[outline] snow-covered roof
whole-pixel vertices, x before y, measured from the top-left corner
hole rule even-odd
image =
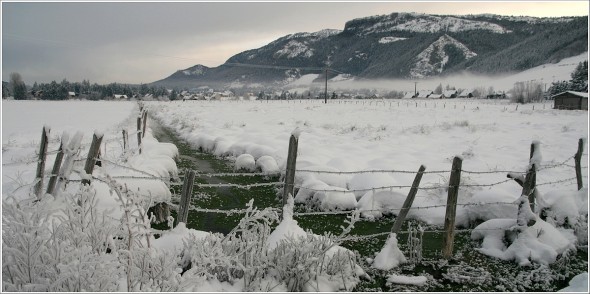
[[[419,91],[417,97],[420,98],[429,98],[427,97],[433,93],[433,91],[429,90],[421,90],[423,91]]]
[[[443,92],[444,96],[449,97],[452,95],[456,95],[457,94],[457,90],[448,90]]]
[[[414,97],[414,93],[412,92],[408,92],[404,95],[403,99],[409,99]]]
[[[429,97],[430,98],[439,99],[444,95],[442,94],[431,94]]]
[[[461,97],[465,97],[472,93],[474,91],[471,89],[467,89],[463,91],[458,95]]]
[[[588,93],[582,92],[570,91],[567,91],[563,92],[553,95],[553,97],[561,95],[565,93],[569,93],[579,97],[588,98]]]

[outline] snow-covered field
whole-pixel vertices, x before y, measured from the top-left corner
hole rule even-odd
[[[425,164],[427,173],[423,178],[413,207],[422,208],[409,211],[408,217],[436,225],[443,224],[447,194],[446,187],[453,157],[460,156],[463,160],[457,224],[461,226],[475,220],[489,220],[473,231],[472,238],[483,240],[481,252],[500,259],[514,260],[523,265],[529,262],[553,263],[557,255],[573,247],[577,241],[587,242],[574,234],[574,228],[588,226],[582,216],[588,212],[587,188],[577,191],[572,155],[576,152],[578,139],[588,137],[588,111],[551,110],[551,104],[510,105],[507,101],[453,100],[433,101],[415,100],[353,101],[331,101],[328,105],[315,101],[205,101],[147,102],[146,106],[152,116],[190,143],[221,156],[252,158],[262,167],[284,170],[290,134],[299,132],[295,202],[314,203],[322,210],[374,209],[361,214],[366,218],[379,218],[383,212],[399,211],[419,166]],[[14,222],[14,208],[8,198],[25,199],[34,181],[40,132],[43,125],[51,126],[49,151],[56,150],[63,131],[71,135],[79,129],[83,134],[81,158],[85,156],[93,132],[105,134],[101,154],[106,159],[101,167],[96,167],[94,175],[99,178],[146,175],[118,166],[125,165],[163,178],[173,176],[178,172],[172,159],[177,153],[176,147],[155,141],[149,130],[144,139],[143,152],[139,156],[134,132],[138,106],[130,102],[78,102],[2,101],[2,189],[3,211],[3,241],[11,242],[20,236],[14,227],[5,227],[7,217]],[[216,280],[212,282],[195,270],[181,277],[173,270],[179,251],[201,254],[218,247],[212,246],[182,248],[182,238],[188,236],[228,247],[233,240],[195,231],[180,225],[160,239],[151,239],[152,246],[160,251],[140,251],[150,255],[150,262],[170,262],[170,271],[157,278],[171,282],[165,286],[139,282],[147,291],[207,290],[216,291],[264,290],[275,284],[274,290],[284,291],[289,287],[276,280],[256,280],[263,284],[247,285],[244,278],[233,284]],[[529,164],[529,148],[532,141],[538,141],[540,148],[534,158],[537,163],[538,205],[549,209],[548,222],[537,219],[535,225],[523,231],[519,240],[506,248],[501,236],[487,229],[501,227],[509,230],[517,221],[517,208],[514,203],[523,191],[517,183],[506,178],[507,171],[524,174]],[[113,285],[94,284],[89,289],[69,288],[60,284],[45,288],[45,282],[33,281],[29,288],[6,288],[44,291],[66,289],[108,291],[134,289],[124,278],[131,276],[122,248],[121,255],[94,255],[83,263],[86,269],[104,270],[96,264],[119,265],[104,277]],[[170,201],[170,193],[163,181],[119,178],[130,189],[129,197],[152,197],[153,201]],[[93,181],[99,209],[121,221],[125,211],[110,186],[99,181]],[[267,236],[269,240],[281,239],[290,233],[303,236],[295,221],[287,216],[279,230]],[[404,260],[392,239],[381,253],[392,262],[378,265],[382,269],[392,268],[393,264]],[[35,216],[39,207],[57,209],[69,202],[58,196],[48,197],[28,212]],[[72,266],[85,250],[70,250],[59,266]],[[121,128],[130,131],[131,151],[122,152]],[[346,274],[350,286],[364,273],[358,268],[352,267]],[[326,291],[337,291],[340,285],[324,279],[317,286]],[[138,247],[145,249],[144,232],[139,230],[136,236]],[[48,155],[46,174],[51,170],[55,153]],[[588,166],[587,144],[582,160],[584,168]],[[76,273],[60,272],[64,279],[72,279]],[[356,173],[369,170],[389,170],[384,173]],[[42,277],[46,269],[37,265],[34,269]],[[583,170],[584,187],[588,182],[588,168]],[[75,185],[70,185],[65,192],[75,194]],[[414,279],[392,276],[392,281]],[[3,263],[16,265],[13,260],[5,260],[3,250]],[[237,166],[251,167],[236,159]],[[74,180],[84,175],[73,173]],[[310,243],[323,241],[310,238]],[[328,254],[344,252],[337,249]],[[138,265],[136,270],[147,270]],[[92,271],[79,274],[93,275]]]
[[[522,174],[528,169],[531,142],[540,142],[535,158],[538,166],[537,179],[539,197],[537,206],[550,208],[554,222],[562,224],[568,215],[572,225],[578,224],[578,215],[587,213],[587,188],[577,192],[573,158],[579,137],[586,139],[588,131],[588,115],[586,111],[561,111],[551,109],[551,103],[517,106],[506,101],[454,100],[433,101],[384,100],[380,101],[331,101],[328,105],[315,101],[196,102],[148,103],[149,110],[163,124],[174,129],[185,141],[221,156],[228,156],[240,159],[249,154],[255,159],[272,157],[281,171],[285,169],[289,137],[296,128],[300,131],[297,167],[296,180],[295,202],[312,203],[324,210],[358,209],[365,210],[361,216],[369,218],[379,217],[388,210],[399,211],[419,166],[424,164],[428,173],[424,175],[413,207],[422,208],[410,211],[408,216],[435,225],[443,225],[448,182],[453,156],[460,156],[463,160],[463,171],[459,193],[456,224],[462,226],[476,220],[491,220],[492,224],[481,224],[488,229],[499,219],[512,219],[512,225],[501,222],[502,227],[515,225],[517,212],[516,202],[523,190],[516,182],[507,179],[507,172]],[[572,247],[575,238],[571,230],[556,234],[551,241],[541,240],[515,248],[506,248],[484,229],[473,233],[473,239],[485,239],[482,252],[503,259],[516,259],[521,265],[531,261],[550,263],[562,252]],[[541,256],[521,256],[525,249],[540,252]],[[548,230],[539,219],[533,230]],[[369,170],[394,170],[386,173],[361,173]],[[584,169],[584,187],[588,180],[588,171]],[[237,166],[245,166],[241,160],[236,160]],[[327,171],[331,173],[316,173],[312,171]],[[586,154],[582,160],[587,167]]]

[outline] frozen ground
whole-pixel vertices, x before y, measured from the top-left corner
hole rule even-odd
[[[587,189],[577,192],[572,156],[576,151],[578,138],[586,138],[588,131],[588,112],[552,110],[550,104],[516,105],[501,101],[450,100],[432,101],[387,101],[349,101],[345,103],[334,101],[327,105],[315,101],[267,102],[254,101],[242,102],[149,102],[147,106],[151,114],[190,143],[219,155],[235,158],[239,166],[251,169],[252,165],[273,171],[284,170],[289,137],[297,127],[300,131],[297,169],[309,171],[296,173],[296,186],[302,188],[295,197],[296,202],[317,202],[322,209],[376,209],[381,212],[366,212],[363,217],[374,218],[399,208],[420,165],[425,164],[427,171],[442,171],[424,175],[418,193],[414,206],[422,209],[411,210],[408,216],[432,224],[443,224],[447,184],[452,158],[457,155],[463,158],[462,185],[459,194],[459,204],[496,203],[485,206],[459,206],[457,224],[464,225],[475,219],[488,220],[472,238],[483,238],[482,252],[501,259],[515,259],[522,264],[531,262],[551,263],[556,255],[571,247],[577,241],[572,230],[561,227],[566,221],[571,228],[588,209]],[[63,130],[71,135],[79,129],[83,134],[83,157],[86,152],[93,132],[104,133],[106,145],[102,146],[104,158],[165,178],[175,175],[176,167],[170,159],[176,155],[176,147],[156,142],[148,131],[144,140],[144,153],[137,155],[134,131],[137,112],[136,105],[128,102],[78,102],[2,101],[2,191],[3,207],[8,196],[25,199],[34,179],[36,154],[42,125],[51,126],[49,151],[56,150]],[[551,222],[539,222],[525,232],[520,240],[505,248],[494,234],[486,234],[486,226],[499,225],[508,228],[517,217],[514,203],[523,189],[513,181],[506,181],[506,171],[523,172],[527,169],[530,144],[535,140],[540,142],[541,158],[534,156],[541,166],[537,178],[541,206],[550,208]],[[120,179],[141,196],[169,202],[170,193],[164,183],[151,180]],[[100,209],[110,209],[111,216],[122,215],[107,185],[94,181]],[[168,237],[175,242],[154,242],[154,247],[162,250],[159,256],[185,236],[203,238],[208,235],[178,226]],[[96,167],[94,176],[146,176],[105,161],[102,167]],[[185,289],[237,290],[241,284],[210,283],[200,280],[186,285]],[[121,141],[121,128],[130,131],[131,151],[124,154]],[[392,243],[381,252],[389,258],[403,259]],[[391,282],[422,283],[418,278],[392,276]],[[385,170],[408,171],[413,173],[344,173],[365,170]],[[43,204],[56,209],[64,200],[48,198]],[[296,222],[283,224],[284,232],[299,231]],[[327,290],[339,290],[336,284],[320,283]],[[46,171],[50,171],[55,153],[49,155]],[[584,169],[584,186],[587,186],[588,170]],[[118,281],[118,290],[126,289],[124,282]],[[588,166],[588,157],[584,154],[582,166]],[[312,171],[331,171],[327,175]]]
[[[250,158],[251,165],[260,158],[273,157],[281,171],[285,169],[289,137],[293,130],[300,132],[297,165],[295,202],[312,204],[323,210],[364,210],[362,217],[377,218],[390,211],[397,214],[408,192],[416,172],[421,164],[434,173],[424,174],[414,205],[407,216],[434,225],[443,225],[447,195],[446,189],[453,157],[458,155],[464,160],[456,224],[463,227],[476,220],[493,221],[481,225],[488,229],[499,219],[516,220],[518,198],[523,190],[516,182],[506,179],[507,172],[522,174],[528,169],[530,144],[538,140],[540,149],[535,156],[539,171],[536,178],[539,194],[538,207],[548,207],[555,223],[562,224],[568,215],[572,226],[578,224],[578,216],[587,213],[587,190],[577,191],[572,155],[576,152],[578,139],[587,137],[588,129],[588,115],[586,111],[561,111],[551,109],[551,102],[516,106],[505,101],[492,101],[452,99],[433,101],[382,100],[378,101],[332,101],[326,105],[316,101],[271,101],[241,102],[195,101],[149,104],[150,112],[165,125],[172,128],[190,143],[221,156],[236,158],[237,169],[244,166],[242,158]],[[552,263],[557,255],[572,247],[576,239],[572,231],[550,231],[557,234],[549,239],[531,236],[531,240],[506,248],[484,229],[482,234],[474,234],[471,238],[484,240],[483,253],[524,264],[530,261]],[[547,257],[521,256],[527,250],[537,252]],[[356,173],[368,170],[394,170],[386,173]],[[584,169],[584,187],[587,182],[587,169]],[[583,156],[583,165],[587,167],[587,156]],[[538,227],[547,225],[539,220]]]

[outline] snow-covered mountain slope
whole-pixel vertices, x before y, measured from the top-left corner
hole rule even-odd
[[[189,76],[197,76],[205,74],[205,73],[208,68],[202,65],[197,65],[190,68],[183,70],[182,71],[183,74]]]
[[[215,68],[195,67],[180,71],[154,84],[172,87],[216,86],[262,84],[285,85],[306,74],[317,74],[326,66],[350,76],[368,79],[421,78],[443,75],[447,76],[467,72],[482,75],[499,75],[523,71],[543,64],[554,63],[566,58],[588,51],[588,17],[553,18],[507,17],[484,15],[455,16],[451,15],[431,15],[412,13],[393,13],[388,15],[359,18],[346,22],[344,30],[328,29],[310,33],[293,33],[277,39],[264,46],[239,53],[229,58],[225,64]]]
[[[421,78],[442,73],[446,65],[451,58],[448,52],[450,50],[448,46],[458,49],[464,56],[455,56],[452,58],[469,59],[478,55],[472,51],[463,44],[455,39],[445,34],[430,45],[417,56],[417,61],[414,66],[410,71],[410,76],[413,78]]]
[[[490,22],[466,19],[453,16],[442,16],[412,13],[392,14],[356,19],[348,22],[345,30],[353,31],[357,34],[362,35],[398,31],[404,31],[424,33],[449,32],[459,32],[473,30],[485,30],[501,34],[511,32],[498,24]]]

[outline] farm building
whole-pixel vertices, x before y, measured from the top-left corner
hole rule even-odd
[[[411,92],[406,92],[402,99],[408,99],[415,98],[415,93]]]
[[[501,92],[497,91],[499,92],[494,92],[487,95],[486,98],[489,99],[506,99],[506,94],[503,92]]]
[[[419,91],[417,97],[415,98],[428,98],[432,93],[433,95],[433,91],[429,90],[421,90],[423,91]]]
[[[445,98],[443,94],[432,94],[428,96],[430,97],[428,98],[435,99],[441,99]]]
[[[457,94],[457,90],[447,90],[443,92],[443,96],[446,98],[456,98],[458,93]]]
[[[473,92],[473,90],[469,89],[463,91],[457,96],[460,98],[470,98],[474,97]]]
[[[579,92],[571,91],[566,91],[552,96],[552,99],[554,99],[554,109],[569,109],[588,110],[588,93]]]

